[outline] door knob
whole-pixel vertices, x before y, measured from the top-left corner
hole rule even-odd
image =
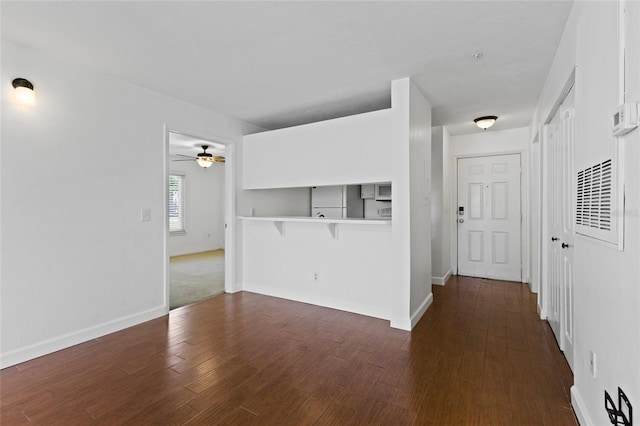
[[[552,242],[557,241],[560,239],[556,237],[551,237],[551,240]]]
[[[563,249],[570,247],[568,246],[570,245],[563,242],[561,246]]]
[[[464,223],[464,219],[461,218],[457,221],[460,223]]]

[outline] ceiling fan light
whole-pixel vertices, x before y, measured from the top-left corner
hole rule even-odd
[[[496,116],[485,116],[474,119],[474,121],[478,127],[484,130],[485,130],[494,125],[498,117]]]
[[[210,167],[213,163],[214,162],[209,159],[201,158],[197,158],[196,161],[200,167],[206,168]]]

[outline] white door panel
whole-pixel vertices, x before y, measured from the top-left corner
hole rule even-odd
[[[468,259],[469,262],[475,262],[484,263],[484,232],[480,231],[469,231],[468,234],[468,254],[469,252]]]
[[[548,232],[551,237],[548,243],[548,275],[543,285],[548,290],[545,302],[547,306],[548,321],[571,368],[573,368],[573,258],[575,203],[573,155],[574,133],[574,90],[572,89],[546,128],[546,161],[548,165],[547,180]]]
[[[458,274],[478,277],[521,281],[520,193],[520,154],[504,155],[458,159]]]
[[[569,365],[573,369],[573,273],[575,194],[573,155],[574,133],[574,92],[572,89],[559,110],[562,117],[562,133],[561,156],[562,165],[560,169],[562,180],[562,194],[560,203],[561,247],[562,276],[561,285],[563,293],[562,298],[562,310],[563,318],[561,322],[562,338],[562,348]]]
[[[468,185],[469,197],[467,205],[469,206],[469,219],[482,220],[484,216],[483,214],[484,202],[483,194],[484,192],[483,187],[483,183],[481,182],[479,183],[471,183]]]
[[[509,234],[505,232],[494,231],[492,234],[492,245],[493,263],[496,264],[507,265],[509,262],[509,258],[508,254],[509,250],[508,243],[509,238]]]
[[[558,178],[560,164],[558,159],[561,134],[560,129],[559,117],[557,114],[547,126],[546,131],[547,160],[549,165],[548,172],[548,194],[547,194],[549,213],[549,233],[551,237],[548,251],[549,255],[548,264],[549,262],[548,291],[548,321],[555,336],[559,346],[561,346],[560,292],[559,237],[558,205],[560,197]]]
[[[491,216],[493,220],[508,220],[509,218],[508,211],[509,213],[509,208],[508,204],[509,200],[508,194],[509,186],[509,182],[492,182],[492,207]]]

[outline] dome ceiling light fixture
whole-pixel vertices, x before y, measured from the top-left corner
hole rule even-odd
[[[498,118],[497,116],[482,116],[484,117],[479,117],[473,120],[478,127],[484,130],[488,129],[489,127],[493,126]]]
[[[213,163],[214,162],[213,155],[209,153],[206,152],[206,151],[208,147],[207,145],[203,145],[202,147],[203,151],[202,153],[198,153],[197,156],[196,161],[201,167],[206,168],[210,167]]]

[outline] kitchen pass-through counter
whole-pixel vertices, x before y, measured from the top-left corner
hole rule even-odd
[[[327,226],[331,232],[333,238],[337,238],[338,236],[337,232],[339,224],[348,225],[354,225],[358,226],[362,225],[391,226],[391,219],[374,219],[352,218],[323,218],[299,216],[256,217],[245,217],[247,216],[238,218],[244,221],[257,221],[273,223],[283,236],[286,228],[286,223],[306,223],[323,224]]]
[[[391,273],[392,221],[388,219],[336,218],[320,218],[293,216],[273,217],[238,217],[242,222],[243,256],[242,279],[244,290],[343,310],[384,319],[391,319]]]

